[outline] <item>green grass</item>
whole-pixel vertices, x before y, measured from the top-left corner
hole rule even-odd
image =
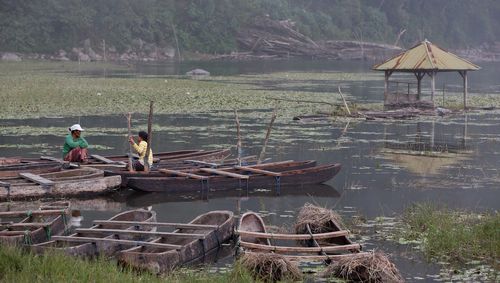
[[[403,218],[404,227],[401,237],[407,241],[416,241],[421,243],[425,255],[430,259],[444,260],[456,263],[464,263],[467,261],[477,259],[486,261],[498,265],[494,261],[500,257],[500,216],[499,212],[483,214],[478,214],[452,210],[435,206],[431,204],[417,204],[406,211]]]
[[[207,269],[196,270],[182,269],[177,270],[170,274],[160,277],[147,272],[138,272],[130,269],[119,267],[115,261],[103,258],[99,258],[95,260],[84,260],[55,253],[51,253],[39,256],[21,250],[16,248],[0,246],[0,282],[14,282],[18,283],[47,282],[104,282],[108,283],[115,282],[209,282],[253,282],[251,276],[246,272],[240,268],[235,268],[231,271],[226,273],[212,273]]]

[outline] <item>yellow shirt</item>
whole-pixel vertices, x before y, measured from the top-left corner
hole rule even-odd
[[[146,154],[147,148],[147,142],[143,141],[141,141],[138,146],[135,142],[133,145],[134,150],[139,154],[139,162],[144,165],[144,159]],[[153,163],[153,156],[152,149],[150,149],[150,153],[148,159],[150,167]]]

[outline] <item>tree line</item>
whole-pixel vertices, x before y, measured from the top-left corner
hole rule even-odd
[[[297,30],[315,40],[347,39],[388,43],[408,47],[426,38],[445,47],[469,47],[500,40],[500,0],[456,0],[452,1],[432,0],[139,0],[39,0],[35,1],[15,0],[0,0],[0,51],[51,53],[61,49],[67,50],[82,45],[83,40],[90,39],[94,45],[105,40],[107,46],[112,46],[119,51],[125,51],[135,38],[161,46],[175,46],[175,36],[181,49],[209,53],[225,53],[238,50],[236,39],[239,31],[258,17],[266,16],[276,20],[290,19],[295,22]]]

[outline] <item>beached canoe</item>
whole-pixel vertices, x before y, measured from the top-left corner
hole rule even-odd
[[[253,212],[246,212],[240,219],[237,233],[240,237],[239,243],[243,253],[275,253],[283,255],[290,260],[299,261],[321,261],[330,262],[333,260],[360,254],[361,245],[353,243],[347,238],[349,231],[343,230],[337,226],[335,231],[322,233],[292,234],[271,233],[267,232],[264,222],[258,214]],[[284,245],[287,241],[300,242],[311,242],[311,246]]]
[[[155,227],[149,226],[143,226],[140,224],[156,222],[156,212],[142,209],[137,209],[123,212],[116,215],[103,223],[96,224],[88,229],[75,229],[76,233],[65,237],[57,238],[47,242],[38,244],[31,247],[33,251],[40,254],[49,250],[58,250],[70,255],[82,257],[94,257],[99,255],[108,256],[112,255],[118,251],[130,247],[128,246],[123,246],[120,240],[125,241],[136,241],[145,240],[143,235],[107,233],[101,233],[105,230],[144,231],[151,231]],[[116,221],[123,222],[134,222],[134,224],[129,224],[115,223]]]
[[[0,163],[0,180],[6,179],[8,178],[17,177],[19,173],[29,172],[35,174],[53,172],[60,171],[62,167],[60,163],[55,162],[51,161],[30,159],[8,158],[2,158],[2,163]]]
[[[59,172],[40,174],[34,174],[30,172],[20,173],[17,178],[3,179],[0,183],[0,199],[30,199],[44,197],[58,197],[81,196],[85,196],[103,194],[111,191],[119,187],[121,180],[120,176],[104,176],[104,171],[97,169],[88,167],[88,168],[69,170],[64,170]]]
[[[61,235],[71,227],[71,217],[70,202],[55,202],[40,206],[38,210],[14,211],[8,211],[0,212],[0,245],[14,245],[18,246],[25,245],[29,245],[49,241],[53,235]]]
[[[121,263],[135,268],[148,270],[155,273],[163,273],[168,272],[174,268],[196,262],[198,260],[218,248],[225,242],[231,239],[233,235],[234,224],[233,213],[230,211],[211,211],[197,217],[187,224],[163,223],[163,225],[159,222],[157,228],[166,227],[178,228],[171,233],[165,232],[166,234],[158,237],[149,242],[149,246],[140,246],[119,252],[117,257]]]
[[[283,186],[294,185],[316,184],[325,182],[331,179],[341,170],[341,164],[332,164],[317,166],[308,166],[314,163],[300,162],[292,162],[287,164],[278,165],[274,163],[262,164],[253,166],[235,167],[231,169],[220,169],[202,168],[187,172],[174,170],[158,170],[166,175],[162,177],[129,177],[127,183],[128,187],[136,190],[148,192],[182,192],[204,190],[227,190],[239,188],[255,189],[256,188],[274,188],[278,190]]]

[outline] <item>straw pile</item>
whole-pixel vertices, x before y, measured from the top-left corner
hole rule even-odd
[[[404,282],[404,280],[396,267],[383,252],[373,251],[367,254],[369,255],[364,254],[354,255],[350,257],[346,257],[336,261],[331,264],[324,273],[323,276],[328,277],[333,276],[354,282],[368,282],[372,283],[387,282]]]
[[[301,280],[302,274],[297,265],[291,262],[282,255],[270,253],[245,253],[239,258],[239,264],[250,272],[255,280],[266,282],[273,282],[286,280],[294,281]]]
[[[295,230],[297,234],[308,234],[307,224],[309,226],[312,233],[324,233],[329,232],[338,231],[343,225],[340,215],[335,212],[331,210],[308,203],[306,203],[301,209],[298,214],[295,226]],[[297,241],[302,245],[309,245],[309,241]],[[340,226],[341,227],[336,227],[335,223]]]

